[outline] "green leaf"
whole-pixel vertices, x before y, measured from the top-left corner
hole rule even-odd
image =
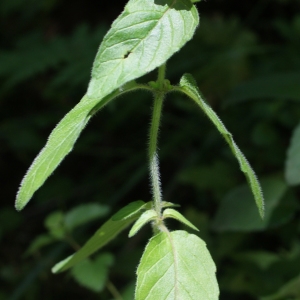
[[[27,256],[33,254],[39,250],[43,247],[58,241],[54,238],[54,237],[48,234],[40,234],[42,235],[38,235],[30,244],[24,255]]]
[[[101,108],[114,98],[130,90],[134,89],[132,85],[127,86],[129,87],[114,92],[102,99],[92,99],[85,95],[82,99],[58,124],[51,133],[45,146],[34,160],[22,181],[17,196],[15,206],[17,210],[21,210],[29,201],[37,189],[39,188],[58,166],[67,154],[72,150],[75,143],[80,134],[90,119],[92,114]]]
[[[71,273],[75,280],[81,285],[95,292],[99,292],[103,290],[104,287],[107,280],[108,274],[108,267],[112,266],[113,260],[113,256],[109,253],[104,253],[99,255],[93,260],[89,259],[85,260],[73,267]]]
[[[180,207],[180,205],[179,204],[175,204],[171,202],[162,201],[162,206],[163,208],[168,207]]]
[[[287,152],[287,156],[285,168],[285,176],[286,180],[289,185],[296,185],[300,184],[300,153],[299,155],[300,149],[300,124],[298,124],[293,133],[291,140],[290,145]]]
[[[154,220],[158,218],[158,216],[156,212],[152,209],[145,211],[134,224],[131,229],[129,233],[129,237],[131,237],[135,235],[144,225],[152,220]]]
[[[123,230],[139,217],[141,214],[142,209],[148,205],[142,201],[139,201],[131,203],[122,209],[123,210],[123,218],[115,220],[114,216],[102,225],[91,238],[87,241],[83,247],[74,254],[68,257],[62,261],[58,263],[52,268],[52,272],[56,273],[64,271],[73,266],[104,246]],[[120,211],[114,215],[119,215]],[[129,208],[131,207],[135,208],[132,210]],[[124,212],[127,211],[127,216]]]
[[[130,203],[121,209],[116,213],[113,215],[111,219],[114,221],[124,220],[133,216],[140,212],[142,209],[147,210],[145,209],[150,209],[152,205],[152,202],[145,203],[144,201],[139,200]]]
[[[105,215],[109,212],[109,207],[105,205],[101,205],[96,203],[90,203],[86,204],[80,205],[72,209],[72,210],[65,214],[64,222],[66,227],[68,230],[72,230],[77,227],[88,222],[93,220],[97,218],[103,217]]]
[[[210,300],[215,300],[219,299],[219,290],[215,274],[216,268],[214,263],[206,247],[206,245],[198,236],[182,231],[175,231],[173,232],[162,232],[151,238],[146,247],[137,270],[137,283],[135,297],[136,300],[154,299],[173,300],[197,300],[201,299]]]
[[[189,74],[185,74],[180,81],[180,88],[175,88],[175,90],[179,90],[187,95],[197,103],[207,116],[217,128],[223,136],[230,147],[233,153],[239,162],[240,168],[244,173],[246,177],[251,188],[253,194],[261,217],[264,218],[264,201],[262,191],[258,180],[253,170],[247,160],[234,141],[232,135],[226,128],[222,122],[216,114],[211,108],[203,99],[198,88],[196,83],[193,77]]]
[[[50,135],[46,145],[35,159],[30,167],[21,183],[21,186],[18,192],[15,206],[17,210],[21,210],[31,198],[34,193],[45,181],[51,174],[65,156],[71,151],[76,140],[83,129],[89,120],[88,113],[92,107],[85,105],[80,104],[86,99],[86,95],[77,106],[64,117],[64,118],[57,126]]]
[[[173,209],[168,209],[170,208],[166,209],[165,209],[163,213],[163,217],[164,219],[168,218],[172,218],[177,220],[193,229],[197,231],[199,231],[200,230],[196,227],[189,221],[180,213],[177,211]]]
[[[131,80],[138,78],[160,66],[165,62],[187,42],[191,39],[199,22],[199,17],[196,9],[189,0],[130,0],[126,6],[122,14],[115,20],[107,34],[104,38],[95,59],[92,72],[92,78],[88,90],[87,95],[94,98],[101,98],[125,83]]]
[[[277,206],[279,205],[280,201],[287,190],[287,185],[282,179],[274,177],[270,177],[262,180],[261,183],[264,191],[265,197],[266,212],[264,220],[260,219],[256,212],[256,209],[253,203],[251,191],[247,185],[240,186],[230,191],[221,202],[221,204],[213,221],[213,228],[218,231],[247,231],[262,230],[267,228],[273,213]]]
[[[60,211],[56,211],[47,216],[44,222],[45,227],[46,227],[51,235],[57,239],[62,239],[65,237],[66,231],[64,225],[64,216],[63,212]]]
[[[123,86],[128,82],[145,74],[158,67],[182,47],[185,43],[191,39],[199,22],[199,17],[196,9],[189,0],[168,1],[164,0],[130,0],[126,6],[123,13],[115,20],[104,39],[96,56],[92,71],[92,76],[87,93],[77,105],[63,118],[50,135],[47,144],[33,162],[22,182],[17,197],[15,206],[17,210],[22,210],[36,191],[52,173],[63,159],[72,149],[77,139],[94,112],[101,108],[111,100],[125,92],[136,89],[136,85]]]

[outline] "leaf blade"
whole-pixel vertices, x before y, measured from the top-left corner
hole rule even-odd
[[[90,97],[99,98],[127,82],[137,78],[153,70],[161,65],[166,61],[188,41],[191,39],[199,22],[199,17],[196,9],[189,0],[180,0],[176,1],[164,0],[130,0],[126,6],[123,12],[114,22],[111,28],[105,37],[100,47],[95,59],[92,71],[92,76],[87,93]]]
[[[145,250],[137,270],[137,283],[135,297],[136,300],[149,299],[180,300],[196,300],[200,299],[217,300],[219,295],[219,290],[215,275],[216,269],[215,265],[208,251],[204,242],[197,236],[183,231],[176,231],[172,232],[162,232],[151,238]]]
[[[141,201],[137,201],[139,205],[139,210],[135,205],[135,212],[133,215],[129,209],[128,212],[129,217],[125,216],[122,219],[114,220],[114,216],[113,216],[99,228],[93,236],[87,241],[85,245],[74,254],[70,256],[58,263],[52,268],[52,272],[55,273],[62,272],[73,266],[104,246],[140,216],[142,209],[148,204]],[[131,204],[131,202],[127,207]]]
[[[172,218],[177,220],[189,227],[197,231],[199,231],[199,229],[195,226],[180,213],[176,210],[168,208],[166,209],[165,209],[163,213],[163,217],[164,219],[168,218]]]
[[[202,98],[199,91],[195,81],[193,77],[189,74],[184,74],[180,81],[181,88],[177,89],[182,92],[189,96],[198,105],[217,128],[224,138],[230,147],[232,151],[239,163],[241,171],[245,174],[255,199],[256,204],[258,208],[261,218],[265,217],[264,216],[264,200],[262,190],[258,180],[253,170],[244,155],[238,147],[233,139],[232,135],[226,128],[222,122],[216,114],[206,102]]]
[[[154,220],[158,218],[158,216],[156,212],[152,209],[145,211],[134,224],[131,229],[129,233],[128,237],[133,237],[144,225],[152,220]]]
[[[91,118],[90,111],[97,105],[99,110],[112,99],[112,94],[100,100],[91,99],[85,95],[77,105],[58,123],[49,136],[46,144],[35,158],[23,179],[17,194],[15,206],[18,211],[24,208],[38,188],[43,185],[46,180],[58,166],[65,157],[67,155],[71,152],[76,141],[90,119]],[[113,96],[116,96],[122,92],[113,93]]]

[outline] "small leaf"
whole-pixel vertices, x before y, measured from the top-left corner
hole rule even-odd
[[[158,216],[156,212],[152,209],[145,211],[134,224],[131,229],[129,233],[129,237],[131,237],[135,235],[144,225],[152,220],[154,220],[158,218]]]
[[[94,220],[94,219],[102,217],[108,213],[109,209],[109,207],[105,205],[101,205],[96,203],[90,203],[86,204],[80,205],[72,209],[72,210],[65,214],[64,222],[66,227],[68,230],[72,230],[77,227],[90,221]]]
[[[52,272],[56,273],[64,271],[73,266],[84,259],[92,254],[104,246],[123,230],[139,217],[141,215],[141,211],[147,204],[142,201],[137,201],[130,204],[123,208],[123,217],[122,219],[114,220],[113,221],[113,217],[102,225],[91,238],[87,241],[83,247],[74,254],[68,257],[62,261],[58,263],[52,268]],[[135,208],[131,210],[128,207]],[[127,216],[124,212],[127,211]],[[139,209],[136,208],[139,207]]]
[[[197,231],[199,231],[200,230],[196,227],[189,221],[180,213],[177,211],[173,209],[169,209],[164,210],[163,215],[164,219],[168,218],[172,218],[177,220],[188,226],[193,229]]]
[[[247,231],[262,230],[268,227],[272,214],[280,202],[288,187],[282,179],[274,177],[270,177],[262,180],[261,182],[265,195],[266,214],[264,220],[260,219],[256,212],[256,209],[253,203],[251,191],[247,185],[243,185],[233,189],[227,194],[221,202],[221,204],[213,221],[213,228],[218,231]]]
[[[215,300],[219,299],[219,290],[215,274],[216,268],[214,263],[206,247],[206,245],[198,236],[182,231],[175,231],[173,232],[162,232],[151,238],[146,247],[137,270],[137,283],[135,297],[136,300],[154,299],[175,300],[197,300],[201,299],[210,300]]]
[[[64,216],[63,212],[59,211],[56,211],[47,216],[44,222],[45,227],[46,227],[51,235],[57,239],[63,239],[65,236],[66,231],[64,225]]]
[[[26,256],[33,254],[39,250],[43,247],[58,241],[54,238],[54,237],[48,234],[40,234],[42,235],[38,235],[31,243],[25,253],[25,257]]]
[[[124,220],[131,217],[142,210],[143,209],[150,209],[152,205],[152,202],[145,203],[144,201],[138,200],[139,201],[132,202],[127,205],[121,209],[110,218],[114,221],[123,220]]]
[[[300,149],[300,124],[298,124],[293,133],[289,148],[288,147],[285,169],[285,176],[286,180],[289,185],[296,185],[300,184],[300,153],[299,155]]]
[[[241,169],[244,173],[246,177],[251,188],[253,194],[261,217],[264,218],[264,201],[262,191],[258,180],[253,170],[243,154],[238,147],[234,141],[232,135],[226,128],[222,122],[216,114],[206,102],[202,98],[199,91],[195,81],[193,77],[189,74],[185,74],[180,81],[180,88],[176,89],[182,92],[189,96],[198,105],[217,128],[223,136],[230,147],[232,151],[239,163]]]
[[[94,260],[88,259],[85,260],[73,267],[71,273],[75,280],[81,285],[95,292],[99,292],[103,290],[104,287],[107,280],[108,267],[112,265],[113,261],[113,256],[109,253],[105,253],[98,255]]]
[[[168,207],[180,207],[180,205],[179,204],[175,204],[171,202],[162,201],[162,206],[163,208]]]

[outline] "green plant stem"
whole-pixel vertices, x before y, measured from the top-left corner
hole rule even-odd
[[[166,67],[164,63],[159,69],[158,74],[157,84],[159,88],[154,92],[154,105],[153,109],[151,125],[150,130],[149,153],[149,162],[150,176],[152,191],[153,196],[154,208],[160,218],[161,217],[162,203],[162,197],[160,177],[159,166],[159,161],[157,153],[157,147],[158,133],[160,121],[163,102],[165,92],[162,91],[164,83],[165,75],[165,69]]]
[[[161,65],[158,70],[158,76],[157,83],[158,83],[160,88],[162,88],[164,83],[165,77],[166,67],[166,63],[162,65]]]
[[[112,294],[115,299],[116,300],[123,300],[122,296],[121,295],[117,289],[111,281],[107,281],[106,286],[110,293]]]

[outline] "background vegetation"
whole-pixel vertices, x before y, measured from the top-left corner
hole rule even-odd
[[[71,2],[62,0],[1,0],[0,5],[0,157],[1,200],[0,221],[0,299],[112,299],[116,288],[124,299],[132,299],[135,270],[145,244],[151,233],[150,227],[143,230],[136,236],[128,241],[126,232],[102,252],[95,256],[93,264],[86,263],[68,273],[52,275],[49,268],[79,247],[102,223],[107,217],[130,201],[150,200],[146,149],[151,100],[147,94],[133,93],[114,102],[97,114],[82,135],[73,152],[47,182],[22,213],[17,213],[13,206],[18,185],[33,159],[44,144],[51,130],[67,111],[77,103],[85,92],[89,79],[91,66],[99,44],[110,24],[123,9],[125,2],[77,0]],[[245,185],[245,180],[228,148],[217,131],[193,104],[179,95],[173,95],[166,100],[160,139],[162,181],[165,200],[181,204],[181,211],[201,230],[199,234],[207,243],[217,266],[222,299],[300,300],[300,190],[300,130],[298,126],[300,119],[300,0],[226,0],[211,1],[197,3],[201,16],[201,25],[192,41],[168,63],[168,76],[174,84],[183,72],[190,72],[195,76],[205,97],[224,122],[262,181],[267,203],[267,216],[264,222],[260,221],[255,205]],[[178,229],[182,225],[169,221],[169,228]],[[142,80],[148,81],[154,78],[152,73]]]

